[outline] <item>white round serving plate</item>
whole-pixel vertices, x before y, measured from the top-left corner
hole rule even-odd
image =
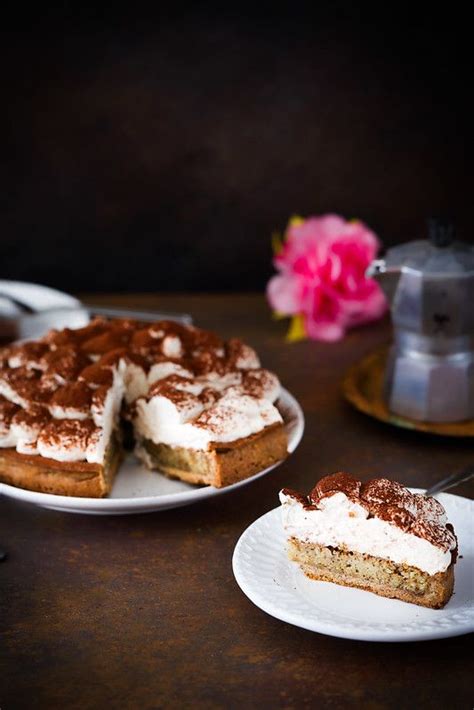
[[[86,310],[82,309],[80,301],[71,295],[46,286],[25,282],[5,280],[0,280],[0,316],[11,318],[22,315],[22,310],[9,300],[9,296],[31,307],[38,313],[52,309],[52,314],[44,314],[35,318],[35,323],[29,322],[24,333],[24,327],[20,329],[18,337],[22,339],[26,339],[38,337],[52,328],[61,328],[65,327],[78,328],[86,325],[89,321],[89,316]],[[53,309],[74,309],[62,313]]]
[[[212,486],[194,486],[185,482],[171,479],[157,472],[151,472],[130,453],[120,468],[109,497],[100,499],[62,496],[31,491],[0,483],[0,493],[5,496],[51,509],[65,512],[100,515],[114,515],[153,512],[187,505],[233,491],[252,482],[273,470],[279,463],[273,465],[242,481],[223,488],[216,488]],[[283,417],[288,437],[288,450],[291,455],[300,442],[304,429],[304,417],[300,406],[294,397],[283,388],[277,405]]]
[[[72,296],[61,291],[41,285],[25,282],[5,280],[0,280],[0,294],[4,294],[12,297],[39,311],[48,309],[80,306],[80,302]],[[6,298],[0,296],[0,312],[13,317],[19,313],[19,309]]]
[[[356,640],[387,642],[418,641],[462,635],[474,631],[473,587],[474,583],[474,501],[450,494],[438,494],[437,498],[445,507],[448,519],[453,525],[459,540],[459,558],[455,567],[455,587],[453,596],[444,609],[435,610],[378,596],[372,593],[325,582],[315,581],[306,577],[297,564],[287,559],[285,534],[281,522],[281,508],[276,508],[258,519],[245,530],[236,545],[233,557],[233,571],[240,588],[255,605],[273,617],[308,630],[332,636]],[[413,488],[413,492],[424,492]]]

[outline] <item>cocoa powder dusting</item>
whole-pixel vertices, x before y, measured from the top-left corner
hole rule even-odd
[[[50,400],[50,404],[68,409],[68,408],[88,411],[92,400],[92,390],[83,382],[77,382],[68,384],[61,387],[53,394]]]
[[[16,404],[6,399],[0,395],[0,424],[7,426],[9,425],[14,415],[22,409]]]
[[[86,449],[89,438],[97,428],[91,419],[80,420],[74,419],[54,419],[42,430],[38,440],[48,446],[65,448],[76,447],[82,449]]]
[[[13,423],[30,427],[37,429],[38,431],[45,427],[51,420],[51,416],[46,408],[37,406],[29,410],[20,409],[13,417]]]
[[[171,363],[190,373],[189,378],[172,375],[157,382],[149,388],[148,397],[160,394],[175,403],[177,407],[205,409],[198,425],[217,430],[225,417],[225,411],[205,413],[224,395],[204,381],[202,390],[194,388],[200,377],[213,372],[220,376],[235,372],[238,392],[260,399],[271,384],[271,375],[260,369],[241,370],[239,364],[257,360],[254,352],[238,339],[231,339],[226,343],[214,333],[171,321],[159,321],[150,324],[128,319],[107,320],[103,318],[96,318],[83,328],[77,329],[52,330],[39,340],[6,347],[0,351],[0,379],[6,383],[4,391],[17,401],[22,402],[22,407],[3,398],[0,402],[0,422],[8,429],[11,419],[20,412],[30,421],[43,428],[42,434],[52,443],[57,436],[63,448],[69,436],[76,446],[78,437],[83,439],[92,425],[88,419],[52,419],[50,412],[60,413],[54,407],[86,413],[102,411],[114,377],[114,368],[121,363],[133,363],[147,373],[154,364]],[[134,413],[133,403],[128,406],[129,413]],[[9,367],[9,357],[11,362],[16,367]]]
[[[326,476],[319,481],[310,493],[309,497],[312,503],[317,504],[322,498],[333,495],[334,493],[341,492],[345,494],[351,500],[358,502],[361,483],[348,474],[343,472],[339,472],[334,474]]]
[[[41,360],[42,369],[48,374],[61,378],[65,381],[75,380],[85,367],[90,364],[90,360],[86,356],[77,346],[62,346],[45,354]]]
[[[12,346],[7,350],[8,358],[18,361],[20,367],[21,366],[38,367],[42,357],[48,352],[49,348],[47,344],[42,342],[31,341]]]
[[[105,366],[99,363],[86,366],[79,376],[79,380],[85,382],[88,386],[112,385],[113,379],[113,372],[110,366]]]
[[[451,526],[446,525],[444,508],[435,499],[412,493],[398,482],[383,478],[376,478],[364,483],[346,473],[341,472],[323,477],[316,485],[307,497],[288,489],[283,489],[308,509],[314,509],[323,498],[339,493],[344,493],[349,499],[365,508],[368,512],[368,517],[375,517],[390,523],[409,533],[421,538],[446,551],[456,544],[456,539]]]

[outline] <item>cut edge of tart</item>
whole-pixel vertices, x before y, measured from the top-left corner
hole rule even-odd
[[[345,473],[338,473],[322,478],[307,497],[287,488],[280,492],[283,526],[287,535],[287,550],[289,559],[297,563],[308,578],[361,589],[383,596],[435,609],[443,608],[452,596],[454,585],[454,567],[457,555],[457,540],[452,527],[447,521],[443,506],[435,499],[411,492],[399,483],[383,478],[377,478],[364,483]]]
[[[187,448],[154,443],[150,440],[145,439],[137,446],[136,453],[150,469],[158,470],[170,477],[179,479],[193,484],[212,485],[218,488],[233,484],[267,468],[287,458],[287,437],[283,424],[276,423],[251,436],[224,444],[211,444],[209,450],[195,450]]]

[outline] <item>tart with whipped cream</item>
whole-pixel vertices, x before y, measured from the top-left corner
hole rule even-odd
[[[261,367],[255,351],[237,339],[223,341],[217,335],[194,327],[166,321],[147,324],[131,320],[94,319],[85,329],[52,331],[41,339],[13,345],[0,351],[0,480],[28,489],[59,494],[96,497],[107,495],[123,456],[122,433],[124,426],[131,426],[137,453],[148,467],[192,483],[224,486],[247,477],[285,458],[287,454],[287,439],[281,415],[275,404],[281,387],[276,376]]]
[[[446,520],[444,508],[436,499],[411,492],[399,483],[382,478],[376,478],[364,483],[345,473],[338,473],[322,478],[307,497],[287,488],[280,491],[283,525],[288,537],[288,557],[299,564],[304,573],[310,578],[367,590],[382,596],[437,609],[444,607],[452,595],[454,583],[454,567],[457,555],[457,540],[452,527]]]

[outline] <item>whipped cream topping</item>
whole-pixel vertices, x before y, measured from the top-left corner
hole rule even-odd
[[[61,386],[55,391],[50,400],[48,406],[49,411],[53,418],[60,419],[66,418],[71,419],[88,419],[93,392],[84,382],[78,382]]]
[[[26,408],[29,404],[29,399],[21,395],[12,384],[6,380],[0,377],[0,396],[2,396],[9,401]]]
[[[149,438],[157,443],[206,448],[213,442],[238,440],[282,420],[273,404],[280,392],[278,378],[261,368],[256,352],[237,339],[223,341],[213,333],[167,321],[145,324],[126,319],[111,321],[96,319],[86,327],[75,330],[50,331],[43,339],[11,346],[0,351],[0,447],[14,447],[21,453],[36,454],[62,461],[86,461],[90,463],[102,463],[113,431],[118,425],[121,409],[125,406],[124,416],[132,418],[138,437]]]
[[[113,432],[117,428],[119,421],[119,417],[124,390],[124,383],[123,379],[120,375],[119,371],[115,371],[112,386],[104,385],[93,394],[91,409],[92,418],[96,428],[87,441],[86,460],[91,463],[102,463],[104,459],[107,447]]]
[[[25,411],[16,416],[12,422],[11,430],[11,434],[14,441],[14,445],[19,453],[27,454],[36,453],[36,443],[39,435],[44,425],[44,422],[41,417],[30,416]]]
[[[122,375],[125,394],[125,399],[128,405],[134,402],[137,398],[146,394],[149,388],[149,381],[146,373],[143,367],[135,363],[122,359],[120,362],[119,369]]]
[[[36,444],[36,453],[44,457],[66,462],[71,462],[85,460],[89,461],[85,454],[87,452],[89,441],[93,436],[97,436],[98,432],[94,424],[90,419],[84,420],[63,419],[57,422],[51,423],[40,432]],[[91,440],[95,443],[95,439]]]
[[[48,424],[49,420],[48,416],[41,412],[28,412],[8,403],[10,405],[10,413],[6,417],[5,406],[5,401],[2,407],[3,418],[0,424],[0,447],[15,447],[19,453],[36,453],[36,441],[42,429]],[[11,408],[11,406],[15,407],[16,411]]]
[[[239,353],[237,354],[235,362],[235,366],[240,369],[252,369],[260,367],[260,361],[257,355],[253,349],[243,343]]]
[[[389,560],[397,564],[404,564],[415,567],[431,575],[445,571],[452,562],[452,552],[457,549],[456,537],[446,525],[446,517],[441,505],[436,501],[425,506],[416,496],[405,489],[406,493],[415,500],[413,507],[414,524],[408,526],[393,514],[384,519],[370,512],[370,505],[340,490],[332,490],[315,502],[285,488],[279,495],[282,508],[283,527],[288,535],[302,541],[332,547],[336,547]],[[439,529],[426,535],[423,525],[417,526],[417,522],[426,523]]]
[[[237,394],[234,388],[230,388],[216,401],[212,396],[206,401],[191,392],[181,391],[182,396],[179,400],[161,395],[152,396],[149,400],[139,399],[137,403],[137,415],[135,419],[135,428],[140,436],[153,442],[196,449],[208,449],[212,443],[223,443],[233,441],[250,436],[273,424],[282,422],[281,414],[271,402],[265,399],[257,399],[241,392]]]
[[[172,361],[168,361],[164,361],[158,362],[152,365],[147,376],[147,383],[150,385],[171,375],[179,375],[183,377],[190,378],[194,375],[187,369],[178,363]],[[148,390],[148,386],[144,393],[145,394]]]
[[[168,335],[163,338],[162,345],[162,350],[163,354],[167,357],[174,358],[179,358],[182,354],[182,344],[180,338],[176,336],[172,335]]]

